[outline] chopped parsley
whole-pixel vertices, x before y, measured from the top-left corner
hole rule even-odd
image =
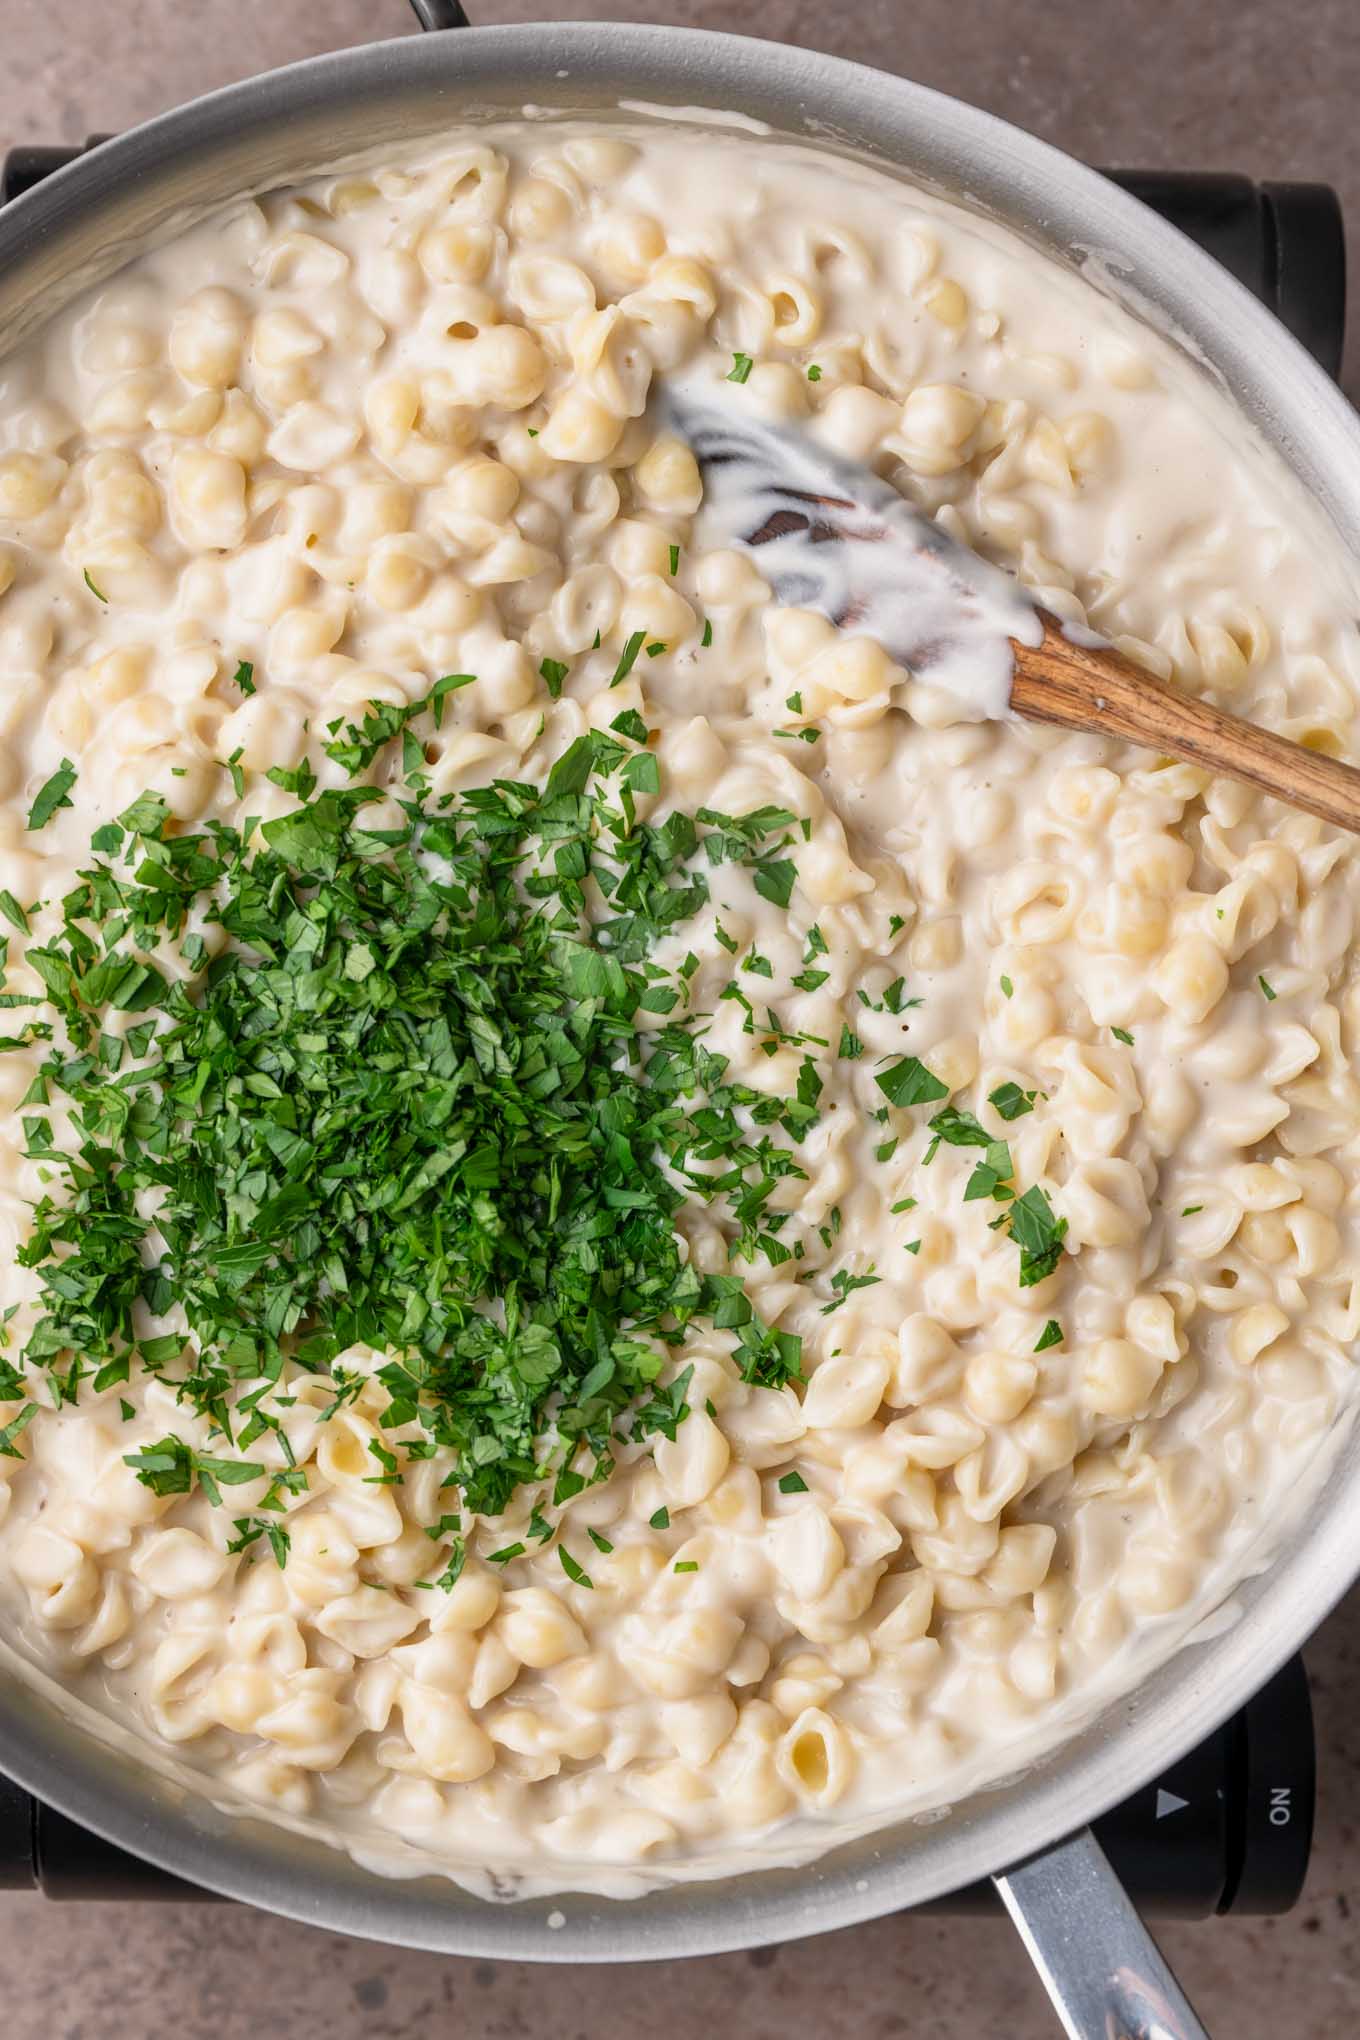
[[[234,1519],[234,1529],[238,1535],[226,1545],[227,1552],[233,1554],[249,1550],[262,1537],[267,1541],[275,1561],[281,1569],[286,1565],[290,1547],[290,1534],[281,1524],[268,1518],[247,1518]]]
[[[909,1056],[900,1059],[886,1069],[877,1073],[875,1080],[879,1088],[893,1105],[906,1108],[948,1097],[948,1088],[917,1057]]]
[[[785,898],[776,838],[795,819],[782,809],[638,822],[633,789],[657,786],[654,757],[593,730],[559,756],[543,788],[503,780],[425,808],[418,785],[395,825],[365,826],[378,789],[362,784],[321,792],[299,767],[300,805],[262,826],[181,829],[148,792],[111,824],[63,905],[62,931],[27,952],[53,1022],[67,1037],[42,1063],[24,1133],[50,1176],[19,1259],[41,1279],[40,1310],[23,1357],[66,1399],[130,1379],[134,1363],[212,1421],[211,1452],[168,1435],[127,1458],[158,1495],[267,1483],[237,1535],[281,1549],[265,1520],[306,1478],[247,1456],[266,1430],[284,1436],[267,1400],[287,1366],[330,1380],[338,1406],[358,1388],[343,1355],[360,1343],[386,1356],[376,1375],[390,1397],[369,1483],[399,1483],[405,1462],[448,1448],[461,1510],[496,1516],[519,1489],[553,1481],[557,1503],[611,1471],[616,1438],[673,1437],[687,1416],[692,1365],[662,1384],[667,1355],[696,1321],[730,1333],[744,1379],[775,1387],[801,1375],[800,1340],[761,1321],[736,1274],[702,1275],[680,1257],[673,1217],[688,1194],[722,1206],[734,1258],[788,1260],[771,1194],[801,1170],[795,1144],[816,1122],[821,1080],[806,1052],[795,1098],[740,1085],[688,1020],[638,1032],[637,1013],[669,1014],[680,994],[650,953],[709,902],[704,863],[741,862]],[[409,708],[378,706],[326,746],[353,775],[472,675],[450,675]],[[78,1151],[55,1146],[46,1108],[59,1091],[71,1105]],[[35,827],[63,802],[76,775],[67,762],[35,803]],[[196,977],[166,976],[154,955],[176,944]],[[30,1402],[0,1436],[8,1453],[37,1406]],[[226,936],[213,960],[190,915]],[[105,1025],[112,1014],[134,1016],[122,1040]],[[524,1552],[522,1541],[491,1555],[501,1565]],[[552,1534],[536,1510],[529,1536]]]
[[[950,1104],[932,1117],[928,1124],[933,1137],[923,1159],[925,1166],[932,1161],[940,1145],[991,1147],[994,1139],[973,1115]]]
[[[108,598],[98,587],[93,580],[87,568],[83,573],[83,579],[89,591],[102,603],[107,604]]]
[[[1263,974],[1258,976],[1258,984],[1263,994],[1268,1001],[1273,1001],[1279,996]]]
[[[77,779],[77,772],[70,759],[63,758],[58,769],[41,787],[29,812],[26,826],[29,831],[41,830],[59,809],[71,807],[70,792]]]
[[[1040,1186],[1034,1185],[1011,1203],[1005,1215],[1009,1235],[1020,1249],[1020,1287],[1034,1286],[1056,1271],[1063,1252],[1062,1243],[1068,1229],[1068,1220],[1056,1216],[1048,1196]]]
[[[28,1425],[37,1416],[38,1404],[28,1400],[15,1418],[0,1428],[0,1455],[18,1459],[23,1456],[18,1449],[16,1441]]]
[[[655,1511],[649,1519],[649,1526],[654,1529],[664,1530],[670,1527],[670,1517],[668,1508],[664,1505]]]
[[[554,699],[560,698],[563,684],[569,673],[569,668],[566,663],[547,657],[541,661],[539,670],[549,694]]]
[[[431,714],[436,730],[441,727],[446,696],[474,683],[476,675],[446,674],[436,681],[429,695],[408,704],[372,703],[359,724],[341,724],[340,718],[329,724],[325,753],[352,777],[369,768],[388,744],[400,735],[403,739],[403,768],[409,776],[424,763],[423,749],[409,734],[409,725],[426,713]],[[295,771],[274,767],[265,775],[274,783],[306,800],[314,788],[316,779],[306,758]]]
[[[626,642],[609,683],[610,688],[617,686],[631,673],[644,644],[647,635],[644,628],[631,633]]]
[[[999,980],[1000,988],[1004,996],[1009,999],[1013,996],[1014,988],[1013,983],[1008,975],[1002,974]]]
[[[1114,1037],[1122,1043],[1130,1047],[1134,1046],[1134,1038],[1131,1032],[1119,1026],[1112,1026],[1111,1031]]]
[[[745,384],[749,378],[754,364],[753,359],[749,354],[738,351],[733,354],[733,366],[725,380],[739,384]]]
[[[241,660],[238,664],[233,676],[234,683],[242,693],[248,697],[254,695],[257,691],[254,680],[254,665],[251,661]]]
[[[881,1280],[871,1267],[864,1275],[853,1275],[844,1269],[837,1270],[831,1277],[830,1286],[833,1292],[833,1300],[821,1308],[821,1315],[828,1316],[837,1310],[855,1291],[875,1285]]]
[[[1033,1349],[1036,1354],[1064,1342],[1064,1334],[1061,1324],[1055,1319],[1048,1319]]]
[[[1007,1081],[988,1095],[988,1101],[1004,1121],[1011,1122],[1033,1111],[1036,1091],[1023,1091],[1016,1083]]]
[[[822,370],[820,366],[814,363],[809,366],[806,372],[808,381],[816,383],[822,379]]]
[[[788,1495],[809,1492],[808,1485],[802,1475],[795,1470],[783,1475],[777,1483],[779,1492]]]

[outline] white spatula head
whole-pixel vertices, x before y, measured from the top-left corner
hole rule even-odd
[[[979,719],[1007,715],[1014,667],[1012,640],[1037,646],[1044,635],[1034,603],[1010,576],[959,543],[871,468],[843,457],[809,434],[743,413],[741,388],[717,393],[684,386],[666,390],[662,403],[666,424],[692,447],[704,480],[701,534],[706,546],[731,546],[749,554],[778,603],[814,610],[848,631],[870,636],[916,677],[955,696],[963,713]]]

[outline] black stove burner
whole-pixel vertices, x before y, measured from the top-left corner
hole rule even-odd
[[[1307,1681],[1301,1659],[1294,1659],[1235,1717],[1187,1758],[1093,1824],[1103,1847],[1140,1911],[1158,1917],[1283,1913],[1298,1900],[1306,1874],[1314,1817],[1315,1755]],[[1198,242],[1272,310],[1333,377],[1340,372],[1344,332],[1345,259],[1342,217],[1336,193],[1321,183],[1266,183],[1224,174],[1113,171],[1105,173]],[[147,1898],[209,1901],[212,1896],[99,1839],[0,1776],[0,1889],[38,1889],[51,1899]],[[0,168],[0,204],[85,152],[68,148],[12,149]],[[968,1913],[999,1905],[990,1883],[951,1894],[925,1910]],[[411,0],[425,27],[454,27],[466,21],[456,0]]]

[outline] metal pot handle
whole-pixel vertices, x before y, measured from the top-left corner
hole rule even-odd
[[[458,0],[409,0],[422,30],[433,31],[457,28],[465,28],[471,25],[468,17]]]
[[[1209,2040],[1205,2032],[1089,1827],[993,1879],[1070,2040]]]

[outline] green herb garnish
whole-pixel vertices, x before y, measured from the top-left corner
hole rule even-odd
[[[833,1300],[821,1308],[820,1315],[827,1316],[835,1312],[855,1291],[875,1285],[882,1279],[873,1272],[872,1266],[864,1275],[853,1275],[844,1269],[838,1270],[830,1278],[830,1286],[833,1292]]]
[[[703,1276],[679,1258],[673,1216],[688,1195],[722,1204],[737,1257],[788,1259],[769,1199],[783,1178],[803,1176],[792,1146],[815,1123],[820,1080],[808,1055],[793,1098],[741,1086],[686,1021],[638,1032],[636,1013],[668,1014],[686,980],[651,963],[651,951],[707,905],[703,863],[743,862],[759,882],[781,863],[766,844],[794,819],[781,809],[638,824],[634,788],[656,788],[655,759],[602,732],[586,732],[555,762],[543,789],[503,780],[427,810],[408,798],[398,827],[365,828],[373,787],[316,792],[263,828],[179,831],[158,795],[142,795],[104,838],[122,864],[93,864],[63,901],[63,932],[27,954],[68,1042],[42,1064],[35,1108],[62,1091],[73,1108],[77,1153],[55,1146],[45,1108],[25,1120],[26,1143],[54,1177],[19,1259],[42,1278],[41,1310],[24,1356],[74,1400],[83,1375],[106,1387],[139,1365],[212,1420],[225,1448],[205,1454],[170,1435],[128,1459],[156,1493],[206,1493],[267,1475],[244,1450],[276,1422],[266,1401],[286,1365],[329,1378],[339,1405],[354,1389],[342,1355],[360,1342],[386,1354],[384,1428],[420,1434],[373,1445],[373,1485],[400,1482],[404,1461],[450,1448],[463,1509],[499,1515],[519,1487],[555,1479],[558,1501],[609,1471],[614,1438],[677,1435],[693,1368],[661,1383],[668,1352],[696,1319],[730,1333],[744,1379],[775,1386],[800,1375],[800,1341],[762,1323],[736,1274]],[[381,706],[327,747],[353,770],[470,676],[453,676],[395,718]],[[196,978],[172,983],[151,958],[161,941],[177,942]],[[212,961],[191,913],[228,938]],[[142,1015],[122,1039],[102,1024],[107,1013]],[[588,888],[606,907],[598,925],[586,914]],[[50,814],[73,778],[44,791]],[[156,1330],[173,1310],[188,1331]]]
[[[558,1545],[558,1554],[562,1569],[576,1585],[593,1590],[593,1582],[578,1562],[563,1546]]]
[[[35,798],[27,819],[27,830],[34,831],[42,829],[57,810],[73,806],[68,796],[77,779],[77,772],[71,761],[64,757],[58,769],[44,784]]]
[[[906,1108],[948,1097],[948,1088],[916,1057],[908,1055],[877,1074],[874,1080],[892,1105]]]
[[[1034,1091],[1024,1091],[1013,1082],[1005,1082],[988,1095],[988,1101],[1004,1121],[1011,1122],[1033,1111],[1036,1094]]]
[[[1062,1243],[1068,1229],[1068,1220],[1057,1217],[1045,1192],[1037,1185],[1032,1187],[1010,1205],[1005,1217],[1009,1234],[1021,1251],[1019,1282],[1021,1287],[1033,1286],[1054,1272],[1062,1256]]]

